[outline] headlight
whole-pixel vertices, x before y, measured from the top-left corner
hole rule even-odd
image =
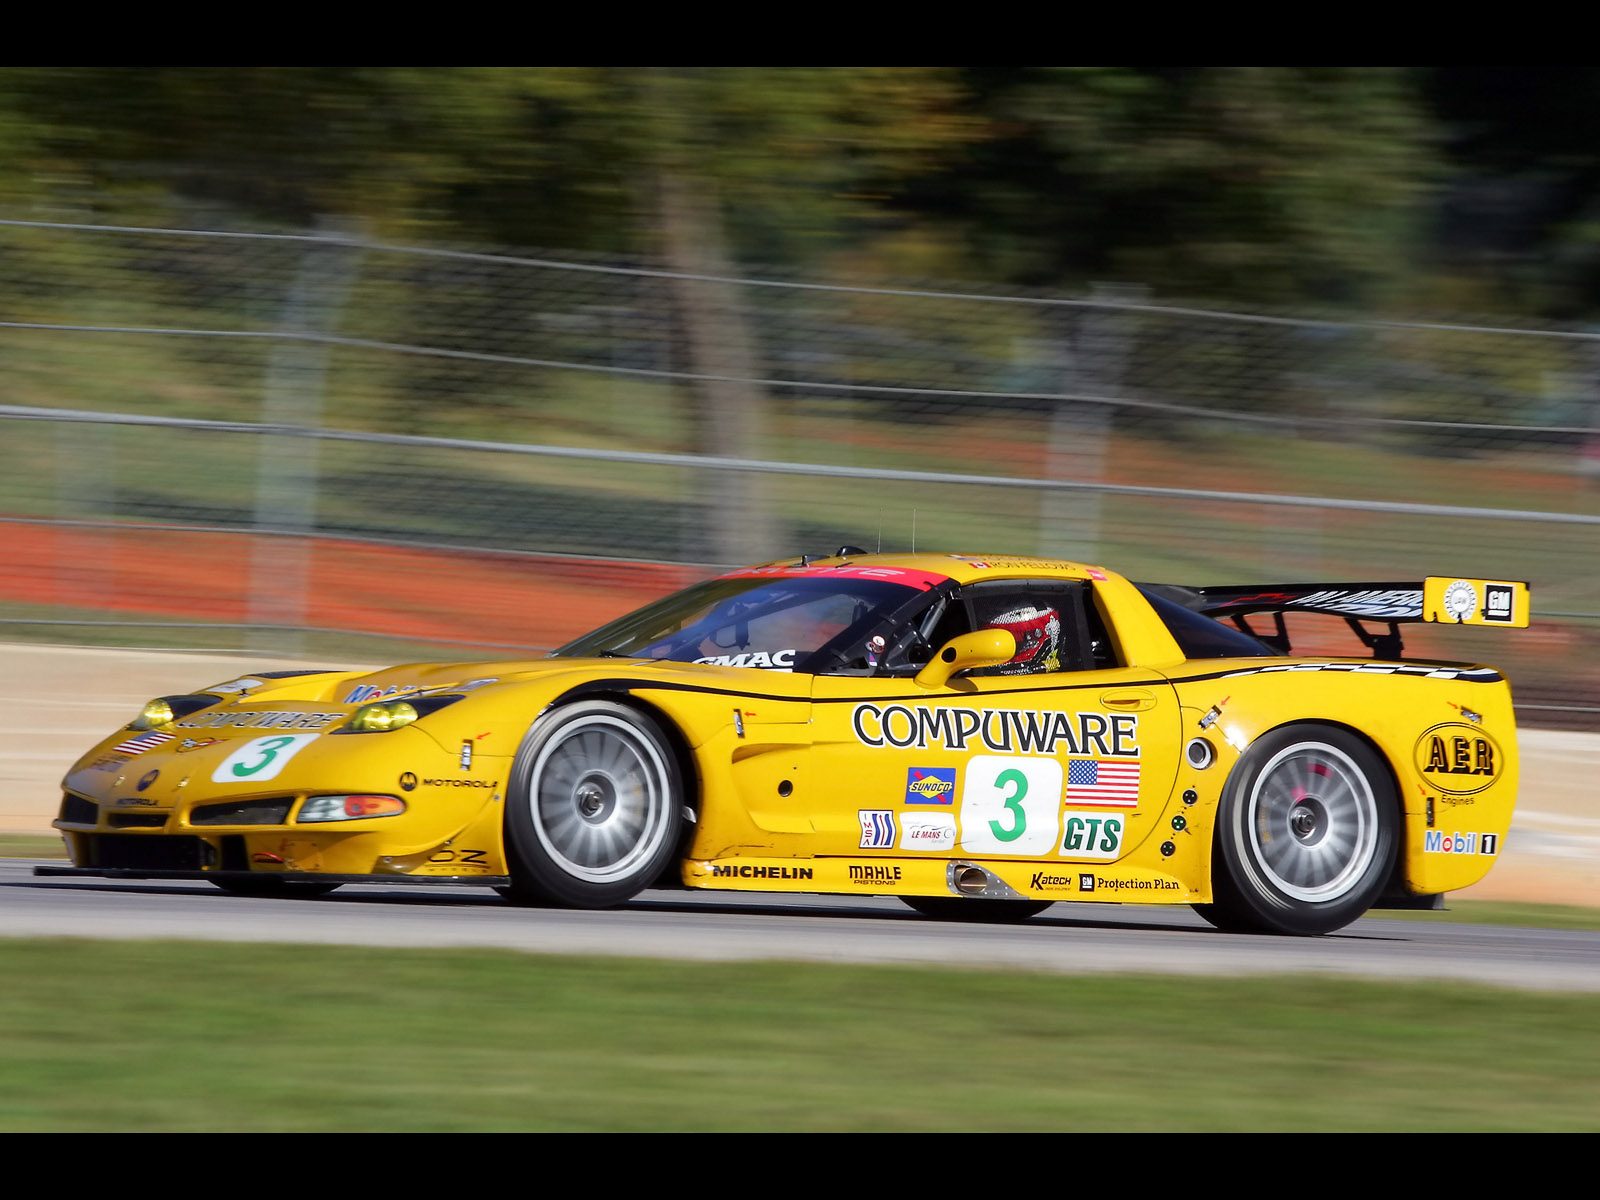
[[[158,697],[145,704],[140,714],[128,727],[133,730],[148,730],[164,728],[180,718],[223,702],[218,697],[209,695],[192,695],[185,695]]]
[[[398,798],[385,795],[328,795],[308,798],[295,819],[300,823],[341,821],[398,815],[406,811],[406,804]]]
[[[429,714],[465,698],[460,693],[430,696],[416,696],[406,699],[393,699],[369,703],[357,709],[345,724],[333,732],[343,734],[385,732],[402,728]]]
[[[405,701],[384,701],[366,705],[357,710],[345,727],[346,732],[360,733],[365,732],[382,732],[400,728],[415,722],[420,715],[414,705]]]

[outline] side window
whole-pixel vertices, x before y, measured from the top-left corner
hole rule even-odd
[[[1089,651],[1090,638],[1085,619],[1085,587],[1080,583],[1068,581],[1007,581],[976,584],[964,591],[973,629],[998,628],[1011,632],[1017,643],[1017,655],[1007,663],[971,672],[975,675],[996,676],[1024,675],[1081,669],[1092,666]]]

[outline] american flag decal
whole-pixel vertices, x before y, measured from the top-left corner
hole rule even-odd
[[[127,740],[114,747],[113,752],[134,755],[168,742],[174,740],[174,734],[156,731],[152,731]]]
[[[1137,808],[1140,780],[1140,761],[1136,759],[1095,759],[1071,759],[1068,764],[1065,807]]]

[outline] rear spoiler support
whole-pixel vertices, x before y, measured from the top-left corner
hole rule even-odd
[[[1399,627],[1403,623],[1435,622],[1523,628],[1529,624],[1531,600],[1529,584],[1521,581],[1428,577],[1421,582],[1323,583],[1254,586],[1217,586],[1139,585],[1200,613],[1233,623],[1238,629],[1282,653],[1290,652],[1285,613],[1302,612],[1342,617],[1375,658],[1399,659],[1403,645]],[[1275,628],[1268,634],[1251,628],[1246,618],[1255,614],[1270,614]],[[1367,629],[1367,622],[1382,622],[1388,629],[1380,634]]]

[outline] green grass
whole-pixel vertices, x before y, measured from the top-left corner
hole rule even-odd
[[[1459,985],[1391,985],[1314,978],[1238,980],[1055,976],[1004,972],[775,964],[716,964],[544,957],[504,952],[10,940],[0,955],[0,1132],[854,1131],[1592,1131],[1600,1126],[1600,1038],[1591,997],[1510,992]]]

